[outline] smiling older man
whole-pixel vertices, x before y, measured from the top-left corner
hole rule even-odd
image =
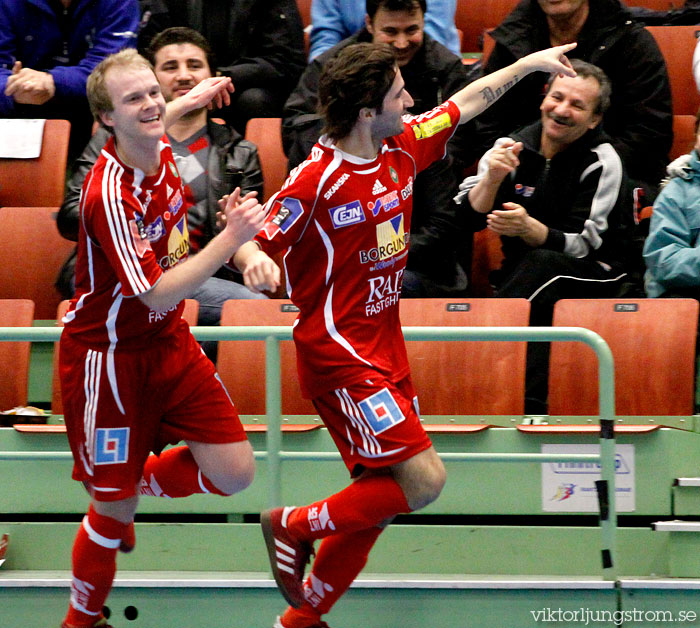
[[[610,79],[613,91],[610,107],[606,114],[603,127],[621,158],[630,177],[652,200],[663,175],[672,141],[672,111],[669,81],[663,57],[651,34],[634,21],[628,9],[618,0],[523,0],[491,34],[496,44],[483,69],[486,74],[506,66],[535,50],[562,43],[577,41],[572,57],[598,65]],[[480,151],[471,151],[469,157],[478,158],[498,138],[537,119],[546,78],[533,75],[521,82],[498,103],[476,121]]]
[[[577,77],[550,77],[549,88],[541,104],[539,121],[498,140],[480,161],[477,176],[466,179],[462,186],[461,201],[480,214],[485,226],[501,236],[504,259],[501,269],[492,276],[497,296],[527,298],[531,303],[531,325],[550,325],[554,304],[558,299],[613,297],[626,278],[630,255],[631,219],[629,185],[620,157],[602,129],[603,117],[611,102],[611,82],[598,67],[576,59],[571,62]],[[526,413],[546,413],[546,381],[548,345],[532,342],[528,350],[528,372]]]

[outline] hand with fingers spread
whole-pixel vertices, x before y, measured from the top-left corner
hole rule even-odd
[[[225,211],[225,207],[230,195],[226,193],[218,202],[219,210],[216,214],[216,226],[219,231],[224,229],[227,223],[227,220]],[[257,199],[257,191],[250,191],[237,201],[241,203],[251,199]]]
[[[234,90],[233,83],[229,77],[220,76],[216,77],[205,78],[184,95],[167,103],[166,114],[166,129],[185,114],[206,107],[210,109],[228,106],[231,102],[230,95]]]
[[[264,225],[265,217],[264,207],[257,201],[256,193],[249,193],[240,198],[240,188],[236,188],[232,193],[219,201],[225,223],[224,232],[235,240],[236,249],[253,238]]]
[[[220,108],[230,105],[230,94],[234,92],[234,87],[230,77],[219,76],[205,79],[196,85],[186,96],[190,96],[194,103],[193,109],[201,108],[206,105],[209,109]]]

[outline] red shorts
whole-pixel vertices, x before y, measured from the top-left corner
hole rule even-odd
[[[378,376],[373,378],[354,383],[348,387],[332,390],[312,400],[314,405],[332,437],[345,463],[354,478],[366,468],[382,468],[404,461],[429,448],[432,444],[421,424],[417,399],[409,375],[396,383]]]
[[[216,371],[186,327],[180,327],[175,335],[151,343],[136,351],[94,350],[64,334],[60,343],[59,365],[67,433],[74,460],[73,479],[85,482],[92,496],[99,501],[112,501],[134,496],[147,457],[151,451],[159,453],[166,444],[186,440],[209,443],[225,443],[243,441],[247,438],[236,411]]]

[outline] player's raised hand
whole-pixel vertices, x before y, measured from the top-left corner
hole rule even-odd
[[[237,248],[254,237],[263,227],[265,219],[265,213],[262,205],[258,202],[255,194],[247,193],[244,197],[240,196],[241,189],[237,187],[232,193],[223,199],[223,205],[222,209],[225,221],[225,229],[235,240]]]
[[[577,43],[570,43],[535,52],[522,58],[520,62],[527,67],[528,71],[543,71],[549,73],[557,73],[563,76],[575,77],[576,73],[573,69],[569,60],[565,54],[576,47]]]
[[[214,77],[203,80],[182,96],[167,103],[165,121],[166,130],[184,115],[192,111],[206,107],[211,108],[215,106],[226,106],[230,104],[230,95],[234,90],[230,77]]]
[[[200,87],[202,91],[195,94],[201,106],[206,106],[210,109],[219,108],[230,105],[230,94],[234,92],[234,85],[229,77],[220,76],[206,79],[202,81],[189,92],[189,95]]]
[[[225,208],[229,195],[225,194],[218,202],[219,209],[216,214],[216,224],[217,230],[223,230],[226,225],[226,219]],[[249,191],[240,199],[240,203],[251,198],[257,198],[258,191]]]

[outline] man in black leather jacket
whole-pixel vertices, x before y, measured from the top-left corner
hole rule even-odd
[[[306,65],[302,20],[295,0],[140,0],[142,16],[138,45],[140,51],[145,51],[152,37],[165,28],[176,26],[187,26],[203,34],[210,43],[216,60],[213,70],[232,79],[235,91],[231,96],[231,105],[220,112],[221,116],[244,135],[247,120],[254,117],[280,117],[285,100],[296,84]]]
[[[408,112],[415,114],[423,113],[440,104],[469,82],[461,59],[423,32],[425,0],[370,0],[367,4],[368,26],[317,57],[309,65],[285,105],[283,121],[283,142],[291,170],[305,159],[320,136],[322,123],[317,110],[319,77],[325,63],[348,45],[359,42],[388,42],[400,51],[399,46],[404,47],[401,30],[405,24],[410,28],[417,26],[419,31],[411,31],[414,41],[406,46],[407,51],[399,54],[399,64],[407,89],[415,102]],[[458,223],[453,197],[458,183],[449,155],[418,175],[414,187],[414,207],[411,228],[408,262],[403,282],[403,296],[420,297],[463,295],[466,288],[466,274],[457,261]],[[393,39],[385,32],[398,33]]]
[[[186,193],[191,250],[195,252],[204,246],[218,231],[217,223],[218,199],[240,186],[242,194],[256,191],[261,198],[263,181],[256,145],[244,139],[232,128],[213,121],[204,109],[190,113],[168,129],[168,135]],[[212,74],[209,63],[211,52],[207,41],[197,32],[188,28],[177,27],[165,30],[154,38],[148,53],[166,100],[175,99]],[[77,162],[74,174],[68,185],[64,201],[58,213],[57,224],[60,232],[66,239],[77,240],[80,215],[79,202],[83,181],[94,164],[109,135],[107,128],[99,127]],[[221,306],[226,299],[262,298],[233,280],[237,278],[231,271],[222,267],[215,277],[209,279],[191,296],[200,303],[199,325],[218,324]],[[62,268],[58,287],[67,298],[73,295],[74,256]]]

